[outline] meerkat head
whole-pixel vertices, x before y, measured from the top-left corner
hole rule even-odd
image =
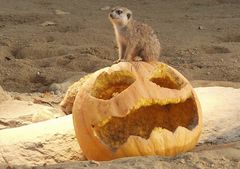
[[[115,25],[123,26],[128,24],[128,23],[132,18],[132,12],[128,9],[124,7],[114,7],[116,8],[112,8],[111,12],[109,14],[109,18],[111,22]]]

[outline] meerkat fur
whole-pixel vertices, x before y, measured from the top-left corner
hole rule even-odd
[[[113,26],[118,47],[119,53],[119,59],[114,62],[117,63],[121,61],[144,61],[149,62],[154,61],[158,61],[160,54],[160,43],[156,35],[151,27],[143,23],[137,21],[133,19],[132,12],[132,11],[124,7],[114,7],[109,14],[109,18]]]

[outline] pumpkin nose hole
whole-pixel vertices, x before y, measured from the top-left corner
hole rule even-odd
[[[102,99],[107,100],[117,95],[126,89],[133,83],[136,81],[135,77],[131,72],[127,71],[116,71],[109,74],[105,72],[101,73],[97,78],[93,86],[92,90],[91,95],[99,99]]]
[[[178,90],[182,88],[187,84],[177,76],[172,70],[167,67],[167,65],[161,64],[153,71],[150,81],[160,86],[161,87],[172,89],[176,89]]]
[[[149,138],[153,130],[157,128],[161,128],[166,129],[173,132],[179,127],[184,127],[188,129],[188,130],[192,130],[196,127],[198,123],[198,119],[197,110],[195,102],[192,98],[186,100],[177,104],[171,103],[165,105],[161,105],[161,103],[157,104],[155,103],[149,106],[144,106],[144,104],[139,108],[130,112],[127,116],[123,117],[112,117],[106,121],[104,121],[95,126],[94,130],[100,140],[110,147],[110,148],[115,149],[119,148],[121,145],[125,143],[130,136],[138,136],[145,139]],[[145,102],[148,103],[147,99]]]

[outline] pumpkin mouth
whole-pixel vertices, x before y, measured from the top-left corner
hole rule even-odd
[[[115,150],[119,148],[123,144],[127,141],[130,136],[138,136],[148,140],[153,130],[157,128],[162,128],[174,133],[177,128],[181,126],[189,130],[193,130],[197,126],[198,122],[198,118],[196,104],[192,98],[188,98],[187,100],[183,101],[170,101],[166,104],[162,102],[154,100],[147,100],[141,101],[142,105],[137,107],[136,109],[132,109],[125,117],[111,117],[106,120],[101,121],[98,125],[94,126],[95,135],[106,145]]]

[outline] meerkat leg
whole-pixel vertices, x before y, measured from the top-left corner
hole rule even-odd
[[[144,57],[144,60],[149,61],[158,61],[160,53],[160,48],[159,44],[158,46],[154,44],[153,45],[147,46],[146,47],[144,50],[143,55],[144,55],[143,59]]]
[[[126,50],[126,46],[122,44],[120,44],[118,45],[119,51],[118,49],[119,53],[119,57],[118,60],[117,60],[112,63],[118,63],[122,61],[126,61],[125,60],[124,56],[126,55],[124,55]]]
[[[150,61],[154,58],[153,53],[151,49],[152,48],[150,48],[147,46],[145,46],[143,50],[141,50],[139,54],[140,58],[142,58],[142,61]]]
[[[136,46],[137,45],[130,44],[132,45],[127,45],[124,58],[128,61],[134,61],[134,59],[136,55],[136,50],[135,52],[136,48],[135,50]]]

